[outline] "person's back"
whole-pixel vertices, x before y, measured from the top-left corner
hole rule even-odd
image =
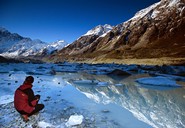
[[[34,93],[32,89],[32,83],[34,82],[34,78],[32,76],[28,76],[28,78],[27,76],[23,84],[24,85],[22,85],[18,88],[17,89],[15,92],[14,99],[14,106],[17,111],[21,114],[25,121],[28,121],[28,117],[41,110],[45,107],[44,106],[43,104],[38,104],[39,98],[40,100],[40,95],[34,95]]]

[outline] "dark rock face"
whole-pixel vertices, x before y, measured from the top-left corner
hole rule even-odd
[[[67,47],[61,50],[60,53],[65,54],[74,55],[83,53],[83,49],[84,49],[97,39],[98,36],[96,35],[90,35],[86,36],[83,36],[71,44]]]
[[[13,59],[8,59],[1,56],[0,57],[0,63],[20,63],[21,61]]]
[[[131,74],[125,71],[123,71],[119,69],[116,69],[111,72],[107,74],[109,75],[113,75],[122,76],[127,76],[131,75]]]

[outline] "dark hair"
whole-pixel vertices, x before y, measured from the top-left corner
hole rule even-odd
[[[34,78],[31,76],[27,76],[25,80],[26,83],[33,83],[34,82]]]

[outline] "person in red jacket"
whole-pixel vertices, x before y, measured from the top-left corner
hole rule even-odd
[[[44,108],[44,105],[42,104],[38,104],[39,98],[40,100],[40,95],[34,95],[34,93],[32,89],[32,83],[34,82],[34,78],[32,76],[28,76],[28,78],[27,76],[24,82],[20,87],[16,89],[14,96],[14,106],[16,110],[20,113],[25,121],[28,121],[29,120],[28,117],[38,112]]]

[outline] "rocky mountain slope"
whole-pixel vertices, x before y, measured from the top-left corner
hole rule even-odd
[[[100,38],[104,38],[103,37],[112,30],[113,27],[107,24],[103,25],[99,25],[94,28],[91,30],[90,30],[85,34],[80,37],[75,41],[71,44],[64,48],[58,52],[50,56],[53,56],[49,58],[49,60],[58,61],[58,60],[61,61],[65,61],[66,59],[69,60],[66,58],[70,56],[76,58],[76,56],[80,56],[86,51],[89,46],[93,45],[94,42]],[[60,59],[57,57],[61,56],[61,58]]]
[[[161,1],[152,5],[151,6],[136,13],[134,17],[116,26],[112,29],[107,32],[101,34],[104,36],[100,36],[91,32],[91,35],[85,35],[81,37],[67,47],[52,55],[49,59],[55,62],[60,62],[65,60],[72,61],[84,62],[95,63],[110,63],[114,62],[119,63],[124,63],[147,64],[185,64],[185,0],[162,0]]]
[[[21,61],[20,60],[12,59],[8,59],[1,56],[0,57],[0,63],[20,63]]]

